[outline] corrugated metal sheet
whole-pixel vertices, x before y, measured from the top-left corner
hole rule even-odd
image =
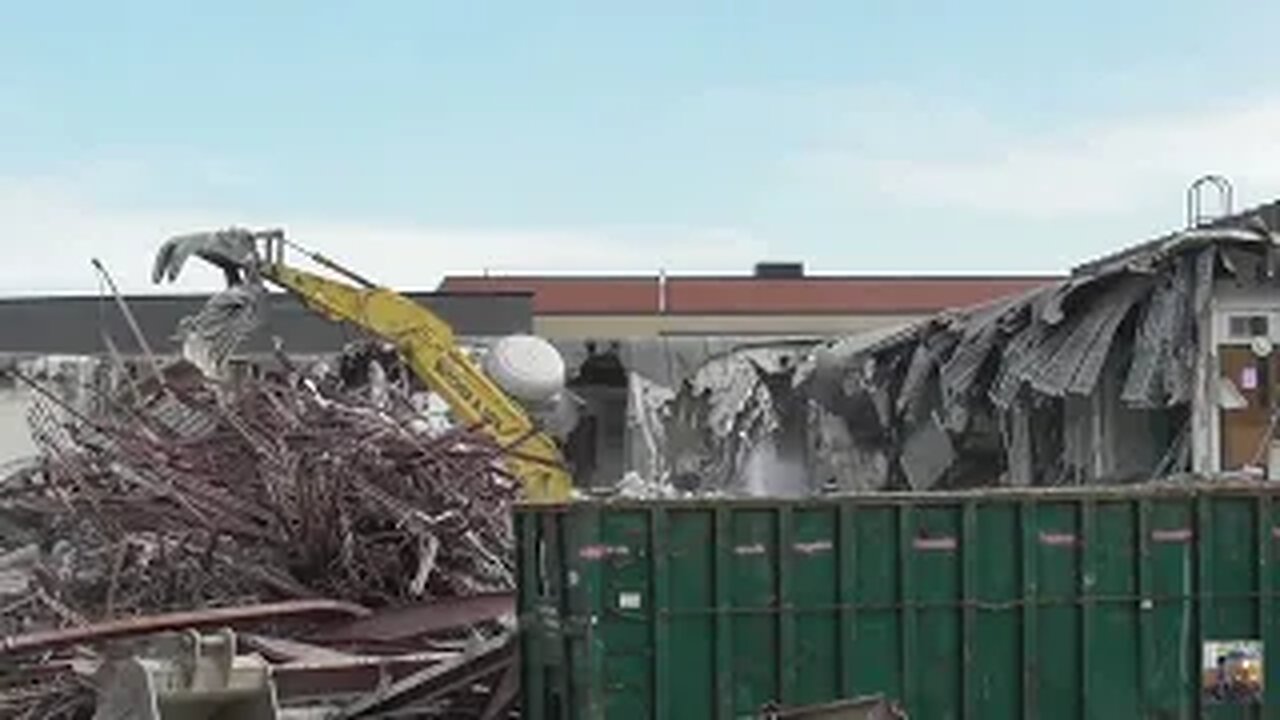
[[[1152,407],[1163,401],[1163,372],[1169,365],[1175,326],[1181,310],[1185,305],[1185,298],[1180,296],[1178,284],[1171,279],[1159,284],[1144,308],[1142,320],[1134,342],[1132,360],[1122,393],[1122,400],[1138,407]]]
[[[1151,284],[1145,277],[1123,278],[1117,285],[1093,301],[1087,313],[1081,313],[1073,331],[1069,333],[1058,332],[1065,336],[1062,345],[1032,382],[1039,391],[1058,397],[1068,392],[1079,395],[1087,395],[1092,391],[1111,345],[1118,326],[1129,313],[1140,296]]]
[[[1056,482],[1058,478],[1095,481],[1118,474],[1142,476],[1163,454],[1163,447],[1188,430],[1173,423],[1159,423],[1133,407],[1161,409],[1185,405],[1190,399],[1203,315],[1217,280],[1231,278],[1244,285],[1270,284],[1276,234],[1251,226],[1214,231],[1196,230],[1171,236],[1141,252],[1124,254],[1040,292],[1031,292],[1011,302],[1008,310],[989,308],[935,316],[887,339],[836,341],[814,354],[839,359],[839,368],[804,368],[815,380],[804,384],[813,398],[849,421],[854,442],[896,455],[902,470],[921,467],[911,448],[927,413],[937,411],[956,440],[957,464],[973,459],[969,474],[998,473],[1001,444],[1014,472],[1024,474],[1030,466],[1037,482]],[[1096,439],[1118,433],[1132,435],[1131,454]],[[878,418],[852,416],[847,409],[867,401],[879,409]],[[1028,416],[1000,419],[1023,396],[1042,399],[1018,410]],[[1005,431],[969,427],[973,417],[989,421]],[[941,406],[934,405],[932,391],[940,385]],[[984,484],[995,479],[974,476],[971,481]],[[1113,352],[1118,343],[1127,344],[1122,353]]]
[[[1019,302],[1025,295],[1014,299],[1001,302],[975,315],[963,331],[959,343],[953,353],[943,363],[940,370],[944,404],[948,417],[960,418],[965,414],[957,411],[968,399],[982,369],[1003,330],[1001,320],[1019,312],[1021,306]],[[962,427],[953,425],[952,430],[962,430]]]

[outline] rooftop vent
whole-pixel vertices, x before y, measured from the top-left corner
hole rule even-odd
[[[787,262],[760,262],[755,265],[754,277],[765,279],[790,279],[803,278],[805,274],[803,263]]]

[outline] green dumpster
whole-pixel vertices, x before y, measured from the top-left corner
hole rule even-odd
[[[869,695],[893,698],[915,719],[1280,718],[1280,680],[1266,653],[1277,641],[1275,597],[1280,587],[1280,507],[1270,486],[1218,484],[940,494],[879,494],[797,501],[589,501],[554,507],[524,506],[517,511],[523,716],[532,720],[615,718],[752,718],[768,705],[788,707]]]

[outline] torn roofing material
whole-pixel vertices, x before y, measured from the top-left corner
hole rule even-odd
[[[1063,401],[1096,396],[1109,373],[1118,377],[1108,388],[1122,407],[1162,411],[1183,407],[1192,399],[1199,334],[1216,280],[1229,280],[1241,285],[1275,284],[1275,234],[1258,218],[1241,216],[1232,224],[1183,231],[1079,267],[1061,282],[981,306],[945,313],[891,332],[829,342],[798,370],[797,383],[808,397],[830,412],[844,417],[862,451],[877,450],[896,459],[898,477],[911,486],[933,485],[946,464],[953,484],[989,484],[1005,469],[1014,477],[1030,466],[1017,453],[1051,454],[1065,446]],[[942,442],[937,433],[941,425],[951,436],[952,443]],[[986,453],[987,462],[965,463],[976,453]],[[1028,413],[1057,414],[1031,423]],[[1040,470],[1062,462],[1041,457]]]

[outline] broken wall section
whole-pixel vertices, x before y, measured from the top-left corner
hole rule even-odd
[[[567,444],[566,453],[582,491],[607,493],[618,490],[635,495],[709,494],[713,493],[795,495],[810,493],[808,420],[813,406],[793,390],[794,369],[819,340],[810,338],[665,337],[603,341],[561,341],[556,343],[570,369],[569,389],[582,401],[582,421]]]

